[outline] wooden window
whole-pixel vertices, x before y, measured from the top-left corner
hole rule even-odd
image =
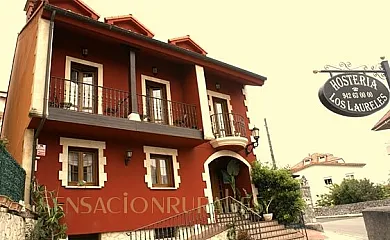
[[[77,185],[96,186],[98,182],[97,169],[98,168],[97,164],[98,154],[96,149],[74,148],[69,148],[68,153],[68,185]]]
[[[97,77],[97,68],[72,62],[71,67],[71,79],[69,92],[66,100],[70,105],[70,109],[76,111],[80,111],[92,113],[97,113],[97,89],[96,85]]]
[[[153,187],[174,187],[174,182],[172,157],[171,156],[159,155],[152,154],[150,155],[151,161],[151,171],[152,183]]]
[[[332,178],[330,177],[326,177],[328,178],[324,178],[324,181],[326,185],[331,185],[332,183]]]
[[[166,86],[163,84],[156,83],[151,81],[146,81],[146,102],[148,117],[150,118],[149,120],[155,123],[166,124],[168,121],[168,103],[167,99]]]
[[[213,96],[214,112],[214,117],[215,125],[214,127],[217,132],[215,133],[218,133],[219,137],[223,137],[230,136],[232,132],[231,129],[230,116],[229,114],[227,100],[214,97]]]

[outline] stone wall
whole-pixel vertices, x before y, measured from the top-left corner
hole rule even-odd
[[[2,212],[0,212],[0,239],[3,240],[24,240],[26,235],[25,232],[25,221],[22,217],[8,213]]]
[[[302,181],[301,185],[301,189],[302,197],[306,204],[306,207],[303,215],[305,223],[312,223],[316,222],[316,216],[314,211],[313,204],[311,196],[310,187],[309,185]]]
[[[22,240],[29,239],[30,234],[34,226],[36,221],[31,218],[25,218],[21,216],[1,211],[0,212],[0,240]]]
[[[373,201],[361,202],[357,203],[340,205],[329,207],[318,207],[314,208],[317,217],[322,216],[331,216],[340,215],[357,214],[361,214],[364,209],[374,207],[390,206],[390,197],[389,199]]]
[[[316,222],[315,214],[314,209],[311,193],[310,187],[306,178],[304,177],[306,176],[302,176],[300,179],[300,188],[302,196],[303,199],[306,205],[303,216],[305,224],[306,223],[307,224]]]
[[[378,207],[374,208],[370,208],[363,211],[363,215],[368,238],[373,240],[378,239],[389,239],[390,233],[389,223],[390,221],[390,207]]]

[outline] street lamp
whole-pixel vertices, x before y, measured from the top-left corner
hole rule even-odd
[[[254,138],[255,142],[252,142],[245,147],[246,156],[247,155],[248,155],[254,151],[252,150],[258,146],[259,134],[259,128],[255,127],[252,129],[251,130],[251,136]]]

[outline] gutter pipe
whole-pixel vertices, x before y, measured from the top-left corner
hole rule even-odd
[[[48,92],[50,80],[51,65],[52,55],[53,35],[54,33],[54,19],[56,14],[56,10],[54,10],[51,15],[49,30],[48,42],[49,42],[48,46],[45,79],[44,94],[43,103],[43,113],[39,125],[34,134],[33,147],[31,174],[31,183],[34,179],[35,167],[36,154],[37,156],[36,149],[37,141],[41,132],[48,115],[47,109],[48,107]],[[32,188],[30,188],[30,201],[31,203],[32,192]]]

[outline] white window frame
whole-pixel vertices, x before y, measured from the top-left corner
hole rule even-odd
[[[170,82],[166,80],[153,77],[141,74],[141,80],[142,96],[143,114],[144,115],[146,115],[147,111],[146,100],[144,96],[146,96],[146,81],[149,81],[165,85],[166,92],[167,96],[166,96],[168,101],[172,104],[171,95]],[[173,125],[173,121],[171,112],[171,108],[168,103],[167,105],[168,109],[168,117],[169,125]]]
[[[230,95],[217,92],[211,90],[207,90],[208,99],[209,105],[210,116],[214,114],[214,108],[213,97],[223,99],[227,101],[228,113],[233,113],[233,109],[231,103],[231,99]],[[229,115],[230,124],[232,128],[232,133],[235,133],[235,128],[234,124],[232,124],[234,120],[234,117],[231,115]]]
[[[163,189],[169,190],[169,189],[173,190],[178,189],[181,182],[181,178],[179,175],[178,171],[180,168],[179,162],[177,160],[178,154],[178,150],[176,149],[164,148],[149,146],[144,146],[143,148],[145,153],[144,166],[146,168],[145,183],[147,184],[148,188],[155,190],[165,190]],[[154,187],[152,182],[151,165],[151,158],[150,156],[154,154],[163,155],[172,157],[172,171],[174,183],[174,187]]]
[[[324,177],[324,181],[325,185],[332,185],[333,184],[333,180],[332,177]],[[325,181],[330,179],[332,182],[331,184],[326,184]]]
[[[347,179],[354,179],[355,175],[353,172],[351,173],[346,173],[345,176]]]
[[[103,64],[98,63],[85,60],[72,57],[68,56],[66,56],[65,69],[65,79],[70,80],[71,80],[71,66],[72,62],[97,68],[98,70],[98,76],[97,80],[98,90],[98,102],[97,100],[98,108],[98,114],[103,114],[102,104],[103,88]],[[69,99],[70,85],[70,81],[65,81],[65,88],[66,92],[65,99]]]
[[[104,168],[106,164],[106,157],[104,157],[104,151],[106,148],[106,143],[102,141],[97,141],[60,137],[60,145],[62,145],[62,153],[59,154],[59,161],[62,165],[58,176],[62,186],[66,188],[103,188],[105,183],[107,180],[107,173],[105,173]],[[69,148],[71,147],[77,147],[84,148],[97,149],[98,151],[97,161],[97,165],[98,173],[97,180],[98,186],[74,186],[68,185],[68,166]]]

